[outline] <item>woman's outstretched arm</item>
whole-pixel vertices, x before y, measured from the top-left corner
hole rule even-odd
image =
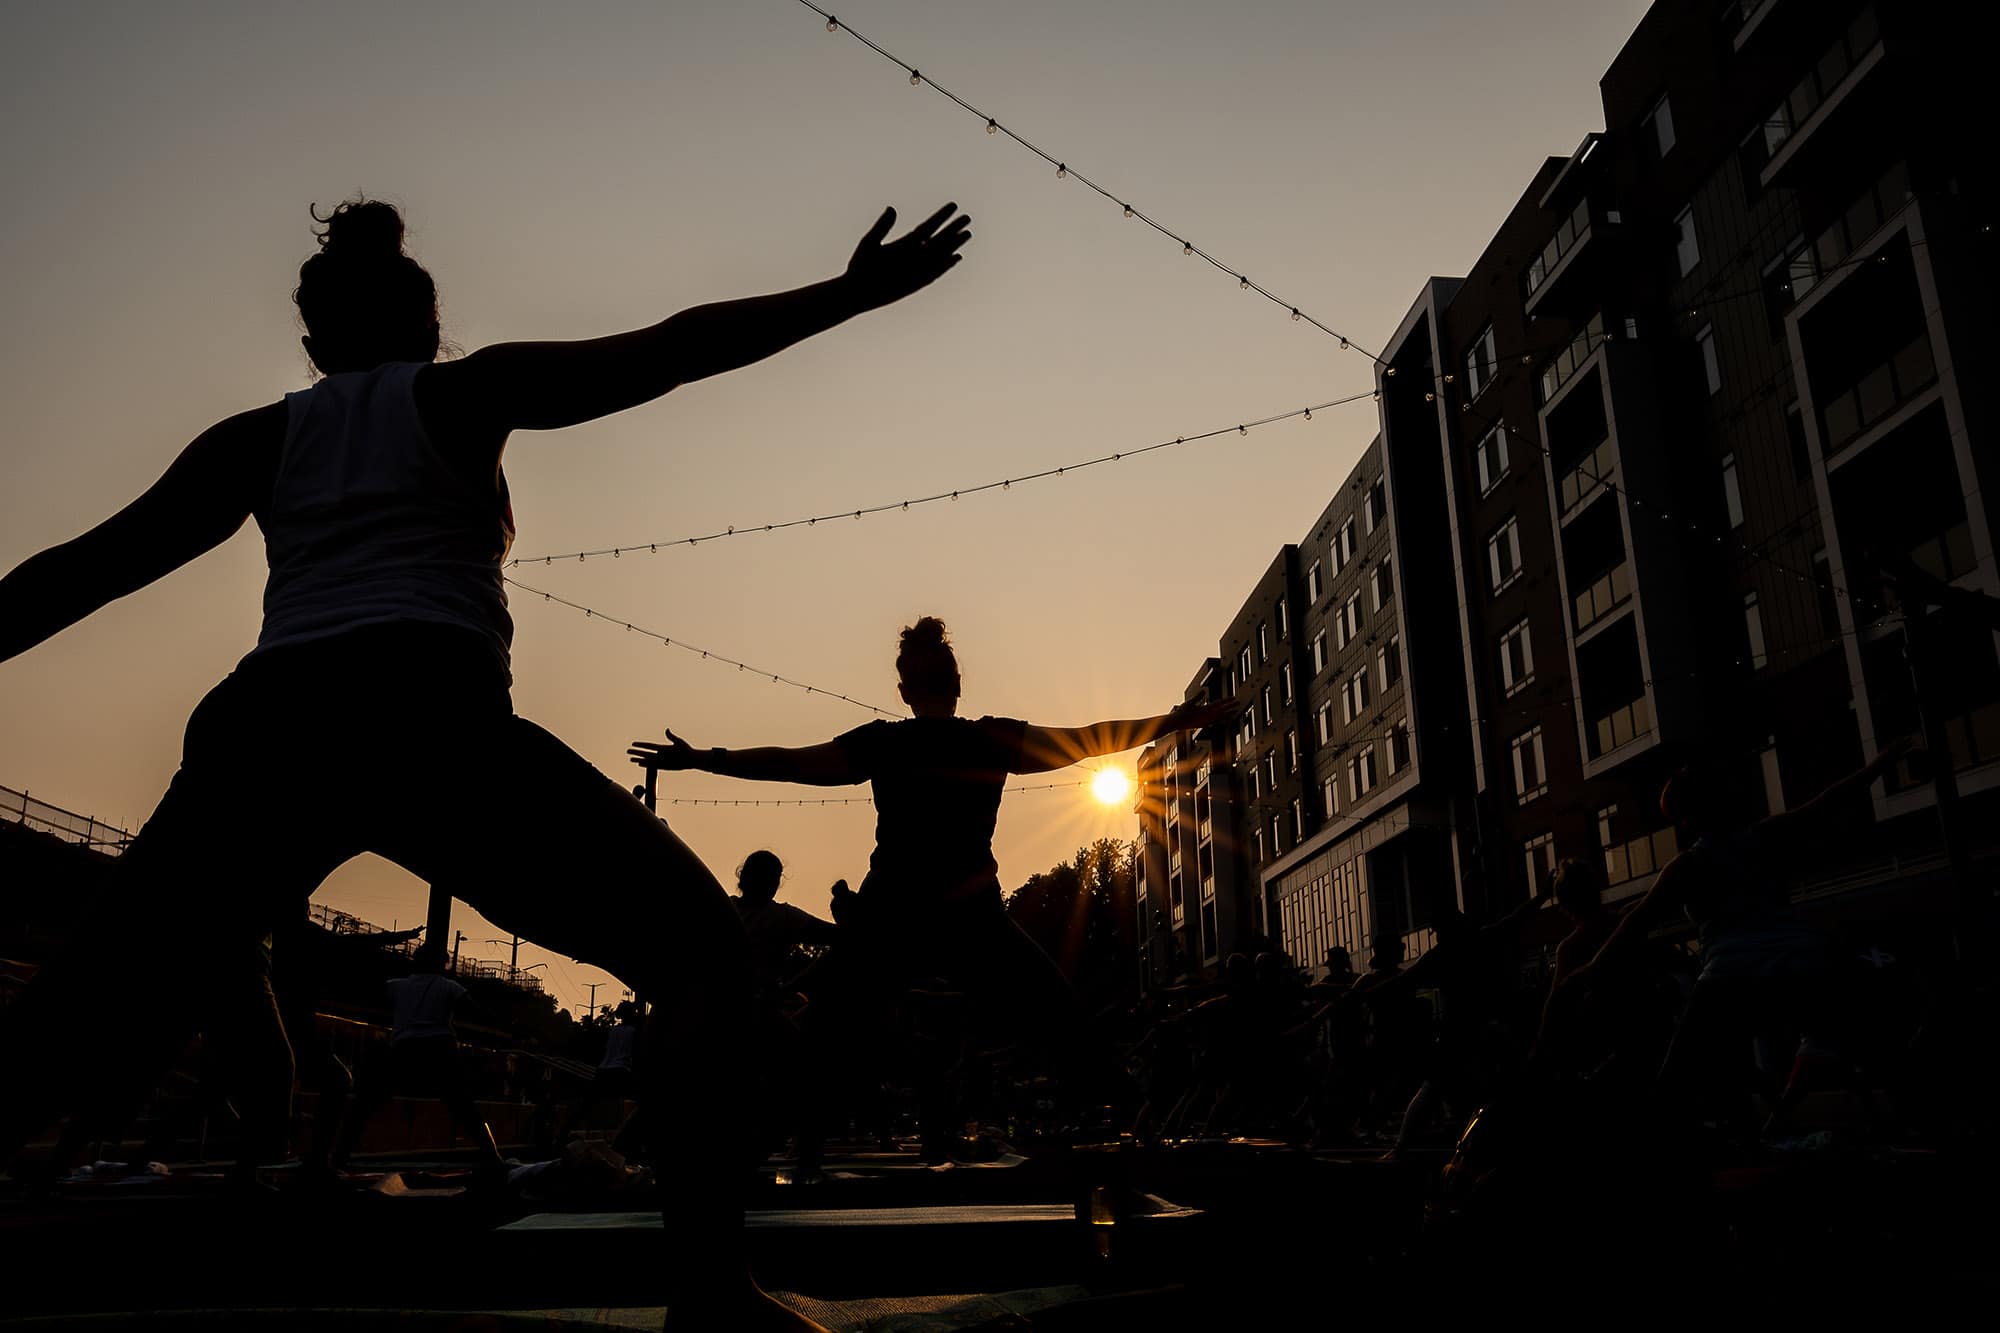
[[[1022,763],[1012,771],[1025,774],[1051,771],[1091,758],[1121,752],[1150,742],[1169,732],[1202,729],[1231,714],[1237,706],[1233,701],[1204,702],[1186,702],[1168,713],[1147,718],[1103,721],[1080,727],[1056,728],[1028,725],[1022,748]]]
[[[418,405],[428,428],[439,437],[499,444],[511,430],[556,429],[603,417],[658,398],[679,385],[749,365],[867,311],[899,301],[935,281],[959,261],[961,248],[970,240],[969,219],[947,204],[898,240],[882,243],[895,220],[895,209],[887,209],[861,241],[843,275],[796,290],[690,308],[646,329],[586,341],[505,343],[484,348],[461,360],[427,367],[417,380]]]
[[[286,419],[283,403],[236,415],[215,425],[191,442],[152,486],[124,509],[79,537],[30,557],[0,580],[0,661],[16,656],[114,601],[155,581],[223,542],[240,528],[260,496],[268,494]]]
[[[778,781],[827,786],[852,785],[864,781],[838,743],[830,742],[808,747],[761,747],[737,750],[719,748],[696,750],[668,729],[666,742],[634,741],[627,751],[635,765],[665,771],[703,771],[749,780]]]

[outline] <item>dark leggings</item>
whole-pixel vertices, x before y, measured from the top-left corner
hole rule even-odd
[[[364,630],[250,659],[201,701],[187,725],[181,768],[69,952],[50,963],[0,1019],[0,1064],[9,1082],[0,1104],[0,1160],[63,1114],[152,1084],[183,1050],[202,1017],[187,978],[230,969],[277,923],[296,919],[325,876],[354,856],[372,851],[453,892],[499,928],[608,971],[658,1003],[645,1040],[663,1053],[643,1067],[698,1075],[707,1098],[658,1098],[664,1142],[686,1133],[714,1145],[743,1120],[732,1104],[749,1008],[747,942],[723,889],[695,855],[633,797],[541,728],[513,714],[501,673],[472,636],[444,627],[395,626]],[[686,1206],[670,1222],[669,1235],[716,1239],[716,1249],[740,1255],[740,1178],[748,1161],[727,1151],[694,1153],[696,1179],[676,1178]]]

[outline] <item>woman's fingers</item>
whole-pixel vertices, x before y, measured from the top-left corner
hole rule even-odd
[[[949,202],[911,229],[903,239],[922,243],[928,240],[956,210],[957,206],[955,202]]]
[[[891,206],[886,208],[877,220],[864,235],[858,248],[865,249],[880,244],[894,224],[896,217],[896,210]]]

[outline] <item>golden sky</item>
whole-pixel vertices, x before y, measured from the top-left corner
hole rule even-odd
[[[455,344],[594,335],[651,323],[689,304],[800,285],[834,274],[884,203],[913,220],[950,198],[975,218],[967,261],[934,288],[767,362],[580,430],[514,437],[507,456],[523,555],[671,538],[951,489],[1299,407],[1369,386],[1369,366],[996,135],[791,0],[594,4],[112,4],[10,3],[0,58],[0,176],[11,184],[1,242],[0,569],[81,531],[129,500],[212,421],[308,383],[290,291],[311,244],[306,206],[363,191],[403,205]],[[1463,272],[1543,156],[1567,154],[1600,121],[1595,80],[1646,7],[1638,0],[1164,3],[1160,0],[855,0],[841,17],[1152,215],[1358,340],[1379,346],[1428,275]],[[1369,404],[948,505],[521,574],[560,595],[812,683],[893,705],[895,632],[924,612],[946,619],[965,664],[965,710],[1067,724],[1168,708],[1279,544],[1299,537],[1375,430]],[[255,640],[263,567],[249,527],[223,548],[0,669],[0,783],[135,828],[171,777],[186,714]],[[552,605],[517,597],[516,705],[624,782],[624,742],[669,725],[698,746],[816,743],[869,715],[680,653]],[[768,845],[789,864],[784,897],[823,913],[826,884],[866,868],[871,809],[664,809],[726,884],[747,852]],[[1008,796],[995,848],[1010,886],[1097,836],[1131,837],[1135,821],[1075,789]],[[421,918],[423,886],[372,857],[338,872],[319,898],[385,925]],[[684,774],[668,796],[840,796]],[[602,973],[556,958],[544,973],[566,1004]],[[488,928],[460,909],[470,953],[499,958]],[[438,779],[507,785],[438,757]]]

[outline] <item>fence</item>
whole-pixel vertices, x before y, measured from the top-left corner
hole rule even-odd
[[[544,989],[540,978],[527,971],[515,974],[508,965],[482,959],[461,957],[452,966],[453,975],[497,980],[511,984],[525,990],[538,992]],[[309,906],[309,919],[316,925],[334,934],[383,934],[379,926],[324,904],[314,903]],[[381,945],[385,952],[413,959],[421,947],[418,941],[411,939]]]
[[[129,831],[33,798],[25,792],[0,786],[0,818],[55,835],[63,840],[111,855],[119,855],[135,836]]]

